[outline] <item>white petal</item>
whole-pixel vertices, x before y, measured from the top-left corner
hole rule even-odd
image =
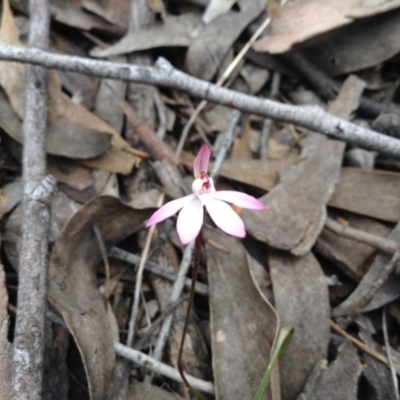
[[[196,197],[183,207],[183,208],[179,214],[177,222],[177,231],[180,238],[181,242],[185,245],[192,241],[196,238],[200,231],[203,223],[204,215],[204,211],[203,206],[200,200]]]
[[[246,234],[243,221],[232,209],[228,204],[215,198],[205,206],[207,210],[215,224],[222,230],[227,233],[233,236],[240,237],[240,238],[245,237]]]
[[[217,191],[212,195],[216,198],[224,201],[229,202],[241,208],[256,210],[261,210],[269,208],[263,204],[255,198],[251,196],[241,192],[235,191]]]
[[[156,224],[172,216],[187,204],[194,198],[196,197],[193,193],[182,198],[177,199],[169,202],[160,208],[151,216],[146,225],[146,227]]]

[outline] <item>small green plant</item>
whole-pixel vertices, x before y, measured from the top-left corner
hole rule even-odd
[[[287,348],[290,342],[294,332],[294,327],[283,327],[280,331],[278,338],[272,351],[272,355],[263,378],[261,382],[255,395],[254,400],[261,400],[268,385],[270,381],[273,368],[277,360],[283,355]]]

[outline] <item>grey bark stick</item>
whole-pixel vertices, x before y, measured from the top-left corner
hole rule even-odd
[[[211,83],[195,78],[176,69],[165,59],[159,58],[153,67],[144,67],[49,53],[39,49],[26,49],[2,44],[0,48],[0,60],[18,61],[58,69],[77,72],[95,76],[169,87],[184,91],[196,97],[238,109],[244,112],[254,114],[284,122],[292,123],[363,148],[376,151],[394,157],[400,157],[400,141],[351,123],[327,113],[317,106],[293,106],[266,99],[262,99],[217,86]]]
[[[51,177],[45,178],[46,164],[45,141],[47,114],[47,72],[44,67],[36,65],[28,65],[26,71],[26,92],[25,113],[23,127],[24,140],[23,155],[23,178],[24,182],[22,232],[19,268],[18,303],[13,349],[12,370],[12,392],[11,399],[16,400],[41,400],[42,388],[44,339],[44,327],[46,304],[47,258],[48,244],[48,231],[50,216],[49,204],[55,188],[55,180]],[[46,0],[30,0],[30,11],[31,19],[30,24],[29,45],[42,48],[48,48],[49,18],[48,4]]]

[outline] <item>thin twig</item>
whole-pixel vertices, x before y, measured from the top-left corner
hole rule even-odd
[[[96,238],[101,255],[103,260],[105,272],[104,296],[105,300],[108,301],[110,297],[111,293],[110,286],[110,266],[108,260],[107,254],[107,250],[99,227],[96,223],[93,227],[93,228]]]
[[[133,305],[131,310],[131,314],[129,322],[128,334],[127,339],[127,346],[131,347],[133,343],[134,333],[137,316],[138,312],[140,297],[141,288],[143,277],[143,273],[146,262],[150,248],[151,242],[154,235],[155,229],[155,224],[149,230],[147,234],[146,239],[145,245],[143,249],[139,266],[136,276],[136,279],[134,295],[134,300]],[[157,206],[160,207],[164,200],[164,194],[161,194]]]
[[[120,343],[114,343],[114,347],[117,354],[122,357],[126,358],[139,365],[147,368],[155,372],[165,376],[178,382],[182,382],[182,379],[179,373],[176,369],[157,360],[141,352],[123,345]],[[205,393],[214,394],[214,385],[210,382],[199,379],[189,375],[185,375],[191,386],[196,389]]]
[[[235,109],[232,113],[229,124],[226,131],[224,132],[224,136],[214,163],[212,172],[211,173],[211,178],[215,179],[218,175],[223,163],[234,140],[236,131],[236,127],[240,120],[242,113]]]
[[[331,328],[349,340],[360,349],[366,353],[370,355],[386,365],[388,365],[388,360],[385,356],[369,347],[364,343],[358,339],[354,337],[348,333],[337,324],[333,321],[331,319],[330,324]]]
[[[192,263],[192,260],[194,248],[194,243],[190,243],[185,247],[176,280],[172,288],[172,291],[170,299],[170,304],[176,303],[181,296],[185,283],[187,274]],[[156,360],[160,360],[162,356],[165,345],[168,339],[173,319],[173,313],[165,318],[163,323],[154,349],[153,356]]]
[[[227,79],[251,47],[251,46],[258,38],[267,27],[271,20],[269,17],[260,26],[241,50],[233,60],[216,83],[218,87],[222,86]],[[177,148],[178,153],[181,153],[188,134],[193,124],[199,115],[206,105],[208,101],[204,100],[196,107],[196,109],[191,115],[182,132]]]
[[[160,265],[156,263],[151,261],[147,261],[145,265],[145,270],[172,282],[176,282],[177,274],[168,270],[164,268]],[[138,266],[140,262],[141,257],[121,249],[114,247],[109,252],[109,256],[128,263]],[[195,289],[198,294],[204,295],[208,295],[208,287],[204,284],[196,281],[196,285]],[[191,279],[186,277],[185,282],[185,286],[189,288],[191,285]]]
[[[145,331],[142,337],[138,341],[135,345],[136,350],[140,350],[142,349],[146,346],[152,335],[165,319],[166,317],[175,311],[178,306],[179,306],[185,301],[189,299],[189,294],[185,294],[187,295],[182,296],[177,302],[169,306],[157,320],[153,322],[149,328]]]
[[[397,381],[396,371],[391,352],[391,348],[389,338],[387,327],[386,307],[384,307],[382,313],[382,328],[384,336],[384,340],[386,352],[392,379],[394,395],[396,400],[400,400],[399,394],[398,379]]]
[[[261,143],[260,150],[260,160],[267,160],[268,156],[268,141],[272,124],[272,120],[269,118],[264,119],[263,127],[261,132],[260,145]],[[270,98],[271,100],[275,100],[277,95],[279,91],[281,76],[280,72],[275,71],[272,78]]]
[[[37,49],[28,49],[1,44],[0,49],[0,60],[18,61],[58,69],[77,72],[100,77],[130,81],[173,88],[184,91],[193,96],[205,99],[215,103],[238,109],[244,112],[271,118],[278,121],[292,123],[310,130],[318,132],[354,145],[395,157],[400,158],[400,140],[395,139],[328,114],[318,106],[294,106],[233,91],[190,76],[176,69],[165,58],[159,58],[153,67],[144,67],[64,55],[54,54]]]
[[[400,249],[398,243],[390,239],[377,236],[345,225],[341,224],[330,218],[326,218],[325,227],[339,235],[344,236],[369,245],[375,248],[388,253],[395,253]]]
[[[24,183],[21,246],[19,264],[18,304],[13,349],[12,372],[12,392],[11,399],[16,400],[40,400],[42,396],[43,366],[46,302],[48,237],[51,198],[56,186],[56,180],[52,177],[45,178],[46,168],[46,153],[45,148],[47,113],[47,70],[40,66],[28,65],[26,69],[26,91],[25,112],[23,126],[24,143],[23,152],[23,179]],[[48,4],[46,0],[32,0],[30,4],[30,23],[29,46],[39,47],[44,49],[48,47],[49,21],[49,15]],[[3,1],[3,17],[10,12],[8,1]]]

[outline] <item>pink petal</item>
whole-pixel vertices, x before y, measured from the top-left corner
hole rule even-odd
[[[204,210],[201,201],[195,196],[189,203],[185,205],[179,214],[177,222],[177,231],[181,241],[184,246],[196,238],[200,231],[203,223],[204,214]]]
[[[203,145],[199,151],[194,161],[194,167],[193,165],[194,174],[195,178],[199,177],[200,172],[202,171],[207,172],[208,168],[208,166],[211,154],[211,150],[209,146],[207,145]]]
[[[186,196],[169,202],[160,208],[151,216],[146,225],[148,227],[158,223],[172,216],[186,205],[193,199],[197,196],[195,194],[191,194]]]
[[[269,208],[253,197],[244,193],[235,191],[216,191],[213,195],[213,197],[224,201],[229,202],[241,208],[249,209],[254,210],[263,210]]]
[[[222,230],[227,233],[233,236],[240,237],[240,238],[245,237],[246,234],[243,221],[238,215],[237,213],[233,211],[231,207],[226,203],[217,199],[213,199],[213,200],[205,206],[207,210],[215,224]]]

